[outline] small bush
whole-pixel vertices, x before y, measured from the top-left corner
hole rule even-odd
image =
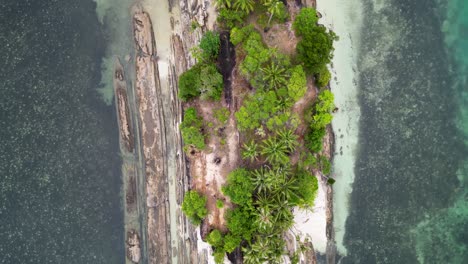
[[[327,86],[330,81],[331,77],[331,74],[327,67],[323,67],[319,72],[316,77],[316,83],[319,88],[321,88]]]
[[[310,208],[314,206],[314,202],[317,195],[318,189],[318,181],[316,177],[305,170],[299,169],[296,174],[297,180],[297,192],[296,190],[297,197],[294,198],[292,202],[296,205],[303,208]]]
[[[201,132],[203,123],[202,119],[198,116],[195,108],[191,107],[187,108],[184,114],[184,118],[181,124],[181,130],[183,141],[186,146],[190,145],[202,151],[205,147],[205,135]]]
[[[216,203],[216,207],[220,209],[224,207],[224,204],[222,200],[217,200]]]
[[[224,26],[230,29],[238,25],[244,24],[244,20],[248,14],[244,12],[240,11],[237,11],[233,9],[226,8],[222,8],[219,10],[218,17],[218,21],[224,24]]]
[[[242,238],[238,236],[228,233],[225,237],[224,246],[224,250],[229,253],[233,252],[240,244],[242,242]]]
[[[228,119],[229,119],[229,115],[230,113],[228,109],[226,108],[222,108],[214,110],[214,116],[218,121],[221,125],[225,125],[226,124]]]
[[[217,57],[219,52],[220,46],[220,41],[219,34],[216,32],[211,31],[207,31],[203,36],[200,42],[199,46],[202,51],[202,57],[206,60],[211,60]]]
[[[201,67],[200,76],[199,75],[200,81],[200,87],[199,87],[201,95],[200,99],[204,100],[209,99],[217,101],[221,100],[221,95],[223,91],[223,77],[218,70],[214,64],[206,64]]]
[[[311,129],[310,131],[305,137],[306,146],[311,152],[316,153],[321,151],[322,149],[322,140],[325,135],[326,131],[325,128],[320,128],[318,129]]]
[[[293,27],[295,31],[298,36],[302,36],[308,33],[314,28],[317,26],[318,17],[317,14],[316,10],[313,8],[302,8],[299,13],[296,17],[294,23],[293,22]]]
[[[206,207],[206,197],[200,195],[195,191],[188,191],[185,196],[184,200],[182,204],[182,210],[187,217],[195,224],[198,225],[200,224],[202,219],[205,218],[208,213],[208,211]]]
[[[211,246],[216,247],[222,247],[223,243],[223,236],[221,232],[217,229],[214,229],[212,232],[211,231],[207,237],[207,241]]]
[[[254,188],[250,180],[250,174],[246,169],[240,168],[229,173],[227,180],[227,185],[223,186],[222,189],[223,193],[229,196],[232,202],[241,205],[248,205],[252,203],[252,193]]]
[[[183,101],[187,101],[191,99],[200,95],[200,91],[199,87],[201,86],[200,73],[200,67],[195,66],[180,75],[179,80],[179,96],[182,100]]]

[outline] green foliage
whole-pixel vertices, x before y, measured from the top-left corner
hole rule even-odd
[[[246,39],[255,29],[254,29],[253,25],[250,25],[240,28],[235,27],[231,29],[230,36],[230,41],[234,44],[232,45],[236,45],[240,43]]]
[[[318,101],[316,105],[316,112],[331,112],[334,108],[334,96],[332,92],[328,90],[325,90],[321,92],[318,97]]]
[[[181,127],[182,136],[185,146],[190,145],[202,151],[205,147],[205,137],[201,131],[203,123],[202,119],[198,116],[195,108],[191,107],[187,108],[184,114],[184,118],[181,124],[180,129]]]
[[[192,98],[200,95],[200,92],[199,87],[201,86],[200,73],[200,67],[195,66],[180,75],[179,80],[179,96],[182,100],[183,101],[187,101]]]
[[[318,18],[316,10],[313,8],[302,8],[299,13],[296,17],[294,23],[293,22],[293,27],[295,31],[298,36],[303,36],[311,32],[313,28],[315,28],[317,25]]]
[[[229,173],[227,180],[227,185],[223,186],[222,190],[224,194],[229,196],[232,202],[241,205],[250,205],[252,202],[252,198],[253,186],[250,180],[250,175],[248,171],[242,168],[239,168]]]
[[[327,32],[325,27],[316,24],[318,19],[315,9],[311,8],[302,8],[293,24],[297,36],[302,37],[302,38],[297,45],[298,58],[302,61],[307,71],[313,73],[319,73],[331,60],[333,56],[333,41],[338,39],[334,32],[332,31]]]
[[[240,244],[242,242],[242,238],[239,236],[233,235],[232,233],[228,233],[225,237],[224,242],[224,250],[229,253],[233,252]]]
[[[215,0],[215,3],[216,7],[221,8],[225,7],[227,8],[231,8],[232,4],[233,4],[234,0]]]
[[[308,149],[312,152],[317,153],[315,152],[320,152],[322,149],[322,140],[325,135],[326,131],[324,127],[316,129],[311,129],[306,135],[304,139],[305,139],[306,144],[305,144]]]
[[[202,51],[202,57],[206,60],[211,60],[217,57],[220,47],[220,41],[219,34],[216,32],[211,31],[207,31],[203,36],[200,42],[199,46]]]
[[[208,211],[206,207],[206,197],[200,195],[195,191],[188,191],[185,195],[184,202],[183,200],[182,206],[182,210],[185,214],[193,223],[197,225],[200,224],[202,219],[206,217]]]
[[[266,160],[272,164],[285,164],[289,161],[289,157],[286,154],[288,150],[286,146],[280,141],[276,138],[275,137],[271,137],[266,140],[263,142],[261,153],[266,156]]]
[[[179,96],[183,101],[187,101],[191,99],[200,95],[202,99],[220,100],[223,89],[223,78],[213,63],[200,63],[180,75],[179,79]]]
[[[331,77],[331,74],[327,67],[323,67],[319,72],[317,75],[316,79],[316,83],[319,88],[321,88],[327,86],[330,81]]]
[[[298,206],[304,208],[306,207],[311,209],[314,205],[314,201],[317,195],[318,189],[318,181],[316,177],[305,170],[300,169],[296,172],[297,184],[298,187],[296,192],[297,196],[293,198],[292,202]]]
[[[230,112],[229,111],[227,108],[222,108],[214,110],[214,116],[218,121],[221,125],[226,125],[227,121],[228,121]]]
[[[309,33],[303,36],[299,42],[296,47],[297,48],[298,58],[304,65],[305,69],[312,73],[319,73],[322,68],[332,60],[333,54],[333,41],[337,39],[337,38],[333,31],[327,32],[325,27],[321,26],[317,26]]]
[[[253,221],[254,223],[252,214],[248,211],[250,206],[243,205],[238,207],[233,210],[229,211],[226,218],[227,222],[226,224],[230,232],[233,236],[240,237],[248,241],[252,238],[252,234],[254,230],[252,225]],[[226,238],[225,241],[226,243]]]
[[[286,8],[283,3],[279,0],[269,0],[265,2],[264,6],[265,5],[270,16],[268,20],[268,25],[269,27],[272,18],[274,17],[278,18],[281,22],[284,22],[288,16],[288,14]]]
[[[306,75],[301,65],[297,65],[299,66],[296,66],[292,69],[291,76],[288,82],[287,87],[288,94],[290,98],[292,98],[293,101],[297,101],[304,96],[307,90],[307,84]]]
[[[242,158],[244,159],[248,159],[252,162],[258,158],[259,154],[258,148],[257,144],[253,141],[252,141],[249,143],[244,144],[242,154]]]
[[[286,69],[282,67],[281,68],[278,64],[270,63],[268,66],[260,68],[263,73],[263,82],[267,83],[270,88],[277,89],[281,87],[286,85],[286,80],[287,76]]]
[[[213,254],[214,258],[216,264],[222,264],[224,263],[225,251],[224,252],[223,248],[217,248]]]
[[[218,21],[223,23],[227,28],[232,28],[236,26],[237,25],[241,25],[248,14],[242,11],[229,8],[222,8],[219,10]]]
[[[246,13],[250,13],[251,12],[254,10],[254,4],[255,4],[254,0],[234,0],[234,5],[233,5],[236,10],[240,10]]]
[[[224,204],[222,200],[217,200],[216,203],[216,207],[220,209],[224,207]]]
[[[311,128],[317,130],[324,128],[332,121],[332,116],[331,112],[334,107],[334,97],[332,93],[328,90],[324,90],[319,94],[318,99],[314,107],[314,111],[311,121],[310,119],[311,124]]]
[[[294,151],[298,143],[298,139],[293,130],[287,129],[285,129],[278,132],[278,134],[279,142],[286,147],[287,151],[290,153]]]
[[[320,156],[319,158],[319,162],[320,168],[322,172],[324,175],[328,175],[330,173],[331,169],[331,164],[329,160],[324,156]]]
[[[216,247],[222,247],[223,245],[223,236],[221,232],[217,229],[213,229],[215,230],[211,231],[207,237],[207,241],[211,246]]]
[[[200,76],[200,83],[201,83],[200,87],[201,99],[203,100],[210,99],[218,101],[221,99],[221,95],[223,90],[223,77],[218,71],[214,64],[206,64],[201,67]]]

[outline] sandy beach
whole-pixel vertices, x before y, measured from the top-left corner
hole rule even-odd
[[[336,139],[332,175],[336,180],[334,187],[334,218],[335,236],[339,254],[346,254],[346,250],[343,244],[343,239],[345,231],[345,224],[349,211],[348,204],[354,178],[354,170],[355,156],[357,151],[358,127],[360,112],[359,106],[357,100],[357,82],[355,73],[359,31],[362,24],[359,3],[342,0],[317,1],[317,9],[323,16],[318,22],[333,30],[339,37],[339,41],[335,42],[334,46],[335,48],[332,69],[333,78],[330,84],[335,97],[335,105],[340,109],[334,116],[332,123]]]

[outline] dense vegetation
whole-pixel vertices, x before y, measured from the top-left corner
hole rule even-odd
[[[332,57],[333,43],[337,38],[334,33],[317,24],[318,19],[316,11],[311,8],[303,8],[293,24],[296,35],[300,40],[297,46],[297,58],[291,58],[268,46],[262,41],[262,36],[253,25],[244,26],[246,18],[251,15],[256,17],[258,26],[267,27],[272,23],[284,21],[288,16],[282,0],[216,0],[219,11],[219,23],[230,30],[231,41],[236,47],[237,58],[244,58],[238,62],[241,75],[249,82],[254,91],[244,94],[242,106],[235,114],[238,129],[241,133],[243,166],[230,172],[222,191],[234,205],[225,216],[228,233],[215,229],[208,234],[207,240],[214,249],[214,255],[216,263],[222,263],[226,252],[232,252],[239,247],[243,249],[245,263],[279,263],[283,255],[287,254],[282,234],[294,225],[293,207],[313,208],[318,188],[318,180],[310,171],[317,169],[328,175],[331,165],[327,158],[321,153],[327,126],[331,122],[334,106],[332,93],[328,90],[321,90],[315,102],[303,113],[297,113],[292,106],[307,93],[307,75],[314,75],[317,87],[326,87],[331,77],[327,65]],[[181,98],[189,99],[198,96],[202,99],[216,99],[218,88],[215,76],[209,80],[201,80],[200,76],[215,75],[214,71],[201,74],[203,67],[207,67],[217,54],[215,33],[207,33],[201,43],[196,53],[200,63],[184,74],[180,80]],[[201,132],[202,121],[190,116],[188,126],[197,128],[188,136],[184,136],[184,142],[199,142],[201,138],[195,131]],[[215,118],[221,123],[226,123],[229,113],[221,109],[214,111]],[[297,135],[299,125],[305,126],[307,131],[303,138]],[[289,257],[294,262],[298,260],[297,252]],[[222,208],[225,204],[217,200],[217,207]],[[188,89],[190,85],[198,87],[195,91]],[[189,217],[193,217],[193,210],[188,212]]]
[[[187,101],[193,98],[200,96],[202,100],[220,100],[223,88],[223,79],[214,62],[217,57],[220,45],[219,34],[211,31],[208,31],[202,38],[199,46],[192,50],[193,54],[197,58],[198,63],[179,77],[179,96],[183,101]]]
[[[185,195],[184,200],[182,204],[182,210],[189,219],[195,224],[200,224],[202,219],[205,218],[208,212],[206,206],[206,197],[203,196],[199,194],[195,191],[188,191]]]
[[[188,146],[194,147],[202,151],[205,147],[205,137],[202,132],[203,126],[203,118],[199,117],[195,108],[191,107],[186,109],[183,120],[180,127],[186,150]]]

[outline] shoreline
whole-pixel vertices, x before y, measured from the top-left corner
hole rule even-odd
[[[336,240],[336,247],[338,255],[346,255],[346,249],[343,244],[343,240],[345,231],[345,224],[349,211],[348,205],[354,179],[354,173],[355,155],[357,151],[358,129],[360,110],[357,97],[356,76],[354,72],[357,66],[356,58],[359,45],[357,37],[359,33],[361,16],[359,7],[352,6],[352,4],[342,0],[331,0],[327,2],[323,1],[318,1],[317,9],[323,16],[319,21],[336,33],[340,38],[335,44],[334,56],[331,69],[333,73],[333,78],[330,83],[330,87],[335,96],[335,105],[339,108],[338,112],[334,114],[332,125],[335,135],[335,148],[333,152],[333,162],[332,175],[336,180],[333,189],[334,200],[332,205],[333,211],[334,240]],[[355,19],[351,24],[347,19]],[[354,28],[350,26],[354,24]]]

